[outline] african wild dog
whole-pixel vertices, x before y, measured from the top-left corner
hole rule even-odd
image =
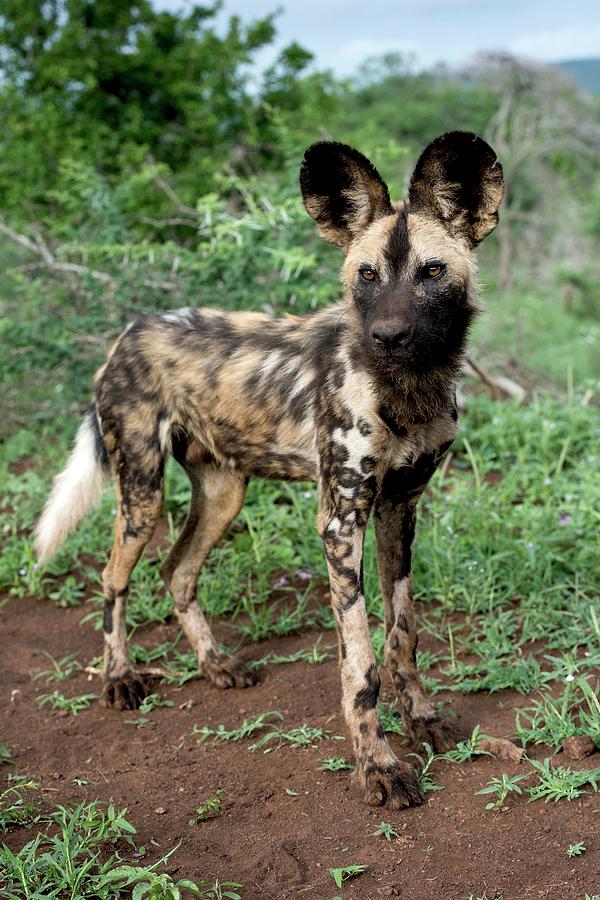
[[[344,715],[354,744],[358,774],[370,804],[398,807],[420,803],[423,797],[411,766],[396,759],[383,733],[376,708],[380,683],[371,645],[363,593],[362,558],[365,527],[373,510],[386,628],[385,662],[401,698],[406,731],[414,741],[426,740],[439,751],[456,739],[454,728],[440,718],[421,686],[415,664],[417,638],[411,592],[411,552],[418,499],[456,434],[455,386],[469,326],[478,304],[473,248],[495,228],[503,192],[502,169],[492,149],[474,134],[455,132],[440,136],[420,155],[405,202],[392,203],[386,185],[372,164],[356,150],[340,143],[320,142],[307,149],[299,176],[304,204],[323,238],[344,250],[342,303],[304,318],[189,308],[137,318],[120,336],[96,378],[93,403],[81,426],[68,465],[58,477],[37,529],[40,559],[54,552],[100,491],[111,471],[117,480],[118,504],[114,546],[104,573],[104,700],[109,707],[136,708],[145,694],[145,684],[129,660],[125,624],[125,605],[131,573],[162,515],[164,459],[170,452],[188,473],[193,490],[188,518],[160,571],[174,598],[176,615],[196,653],[200,669],[218,687],[247,687],[257,678],[239,659],[222,654],[196,601],[196,580],[208,553],[242,507],[249,476],[318,481],[320,499],[318,528],[324,544],[338,634]]]

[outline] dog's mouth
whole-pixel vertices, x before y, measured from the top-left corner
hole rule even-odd
[[[406,341],[398,346],[387,346],[368,338],[367,343],[367,348],[370,354],[380,362],[392,366],[400,366],[411,362],[414,355],[414,342],[410,341]]]
[[[446,363],[449,354],[440,352],[440,347],[436,348],[422,344],[414,340],[408,341],[397,347],[387,347],[375,344],[372,340],[367,340],[367,350],[371,358],[378,368],[399,372],[409,370],[414,373],[426,373]]]

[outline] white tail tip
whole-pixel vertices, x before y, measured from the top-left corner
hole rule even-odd
[[[36,542],[38,561],[44,564],[60,547],[69,533],[84,516],[90,507],[98,500],[107,479],[107,471],[98,454],[98,447],[96,434],[97,424],[94,410],[88,414],[79,428],[69,460],[64,470],[56,476],[52,490],[36,528]]]

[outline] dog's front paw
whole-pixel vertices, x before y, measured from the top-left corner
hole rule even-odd
[[[139,708],[148,693],[148,689],[144,679],[138,672],[129,672],[118,678],[110,677],[106,679],[103,690],[102,701],[104,706],[122,710]]]
[[[224,655],[205,661],[203,668],[206,675],[213,685],[221,689],[250,687],[256,685],[259,679],[256,671],[252,669],[235,657],[229,657]]]
[[[406,763],[397,760],[386,765],[368,764],[359,776],[364,788],[367,803],[372,806],[385,806],[393,810],[420,805],[424,799],[424,795],[413,767]]]

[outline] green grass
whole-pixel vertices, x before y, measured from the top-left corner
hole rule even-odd
[[[32,792],[36,791],[38,786],[33,780],[21,775],[10,775],[8,781],[8,787],[0,793],[0,833],[6,833],[14,827],[30,827],[44,819],[40,806],[36,798],[32,796]]]
[[[427,742],[423,742],[421,749],[424,755],[415,752],[408,754],[417,760],[417,765],[415,769],[415,774],[419,782],[419,786],[424,794],[436,791],[443,790],[444,786],[438,784],[434,779],[430,770],[434,762],[442,757],[434,753],[433,749]]]
[[[50,694],[40,695],[37,699],[38,706],[41,708],[49,704],[53,710],[63,710],[74,716],[78,716],[78,713],[88,708],[93,700],[97,699],[96,694],[86,694],[68,698],[66,697],[57,690]]]
[[[569,311],[563,305],[560,289],[555,284],[536,285],[534,290],[530,285],[521,285],[509,292],[493,288],[482,293],[487,307],[486,313],[477,320],[473,333],[473,344],[477,347],[476,358],[497,360],[518,359],[525,374],[537,382],[544,379],[564,387],[567,382],[567,366],[571,367],[571,376],[576,384],[587,378],[600,378],[600,330],[594,310]]]
[[[177,847],[149,866],[123,864],[123,858],[137,850],[133,839],[137,831],[126,817],[127,809],[119,810],[111,803],[106,810],[97,801],[70,808],[58,805],[43,815],[43,821],[51,826],[52,834],[39,833],[16,853],[3,844],[0,848],[0,884],[3,898],[75,897],[79,900],[115,900],[131,896],[137,900],[180,900],[186,890],[194,896],[215,900],[226,897],[234,900],[240,896],[235,889],[241,886],[236,883],[196,882],[183,878],[176,881],[168,873],[157,871],[163,868]],[[21,807],[21,820],[14,818],[12,824],[21,826],[28,815],[30,825],[42,818],[35,810]]]
[[[567,675],[566,685],[556,699],[549,691],[542,695],[540,700],[534,700],[531,705],[519,710],[516,715],[515,734],[524,747],[529,743],[550,745],[555,752],[559,750],[564,740],[575,736],[588,735],[596,744],[600,745],[600,702],[598,698],[598,682],[593,688],[587,677]]]
[[[513,689],[528,693],[545,686],[549,667],[528,648],[541,640],[554,656],[575,651],[599,653],[600,643],[590,626],[598,547],[596,507],[600,491],[593,466],[597,414],[577,396],[563,402],[546,395],[526,407],[473,400],[462,427],[469,445],[460,437],[455,444],[454,465],[444,484],[438,475],[422,504],[415,551],[415,592],[424,602],[424,626],[448,648],[440,664],[454,691]],[[251,481],[241,531],[235,531],[214,550],[200,578],[199,593],[209,617],[228,614],[247,638],[258,639],[331,623],[329,611],[318,612],[307,600],[306,582],[299,580],[299,573],[311,572],[311,584],[324,584],[326,573],[320,541],[313,526],[317,499],[313,487]],[[71,574],[79,586],[69,591],[74,601],[90,600],[90,588],[79,594],[88,579],[99,585],[92,598],[97,608],[86,613],[100,626],[99,568],[108,547],[114,500],[109,492],[102,505],[69,540],[45,574],[34,568],[32,546],[27,531],[44,501],[48,472],[62,465],[61,453],[49,452],[42,478],[32,470],[23,475],[2,474],[0,490],[9,528],[0,555],[0,580],[14,596],[55,594],[56,577]],[[129,627],[171,618],[173,607],[160,580],[156,556],[146,556],[135,570],[128,608]],[[368,533],[365,566],[368,609],[379,620],[382,612],[373,551],[373,535]],[[177,522],[184,515],[187,492],[185,476],[170,465],[168,510]],[[19,458],[28,442],[8,442],[2,453],[7,463]],[[83,553],[99,561],[80,573],[79,557]],[[498,484],[485,483],[489,472],[503,475]],[[457,611],[465,616],[462,623],[450,619]],[[64,449],[67,435],[63,430],[58,442]],[[283,571],[289,583],[278,588]],[[464,653],[476,658],[467,664]],[[380,645],[383,633],[375,630]]]

